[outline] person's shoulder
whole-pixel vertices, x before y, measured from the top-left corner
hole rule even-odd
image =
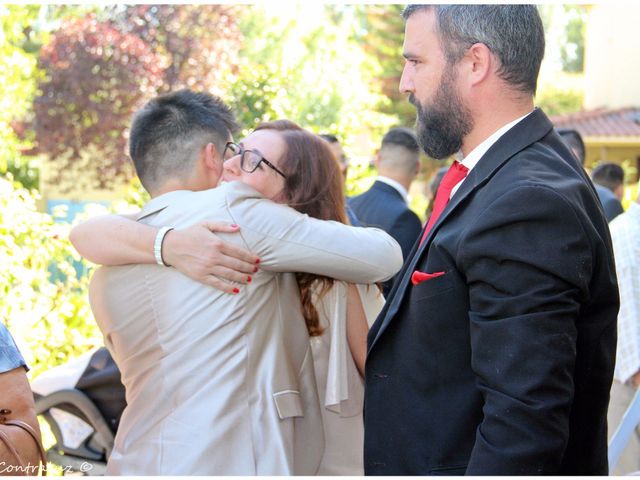
[[[4,324],[0,323],[0,373],[8,372],[22,366],[23,367],[27,368],[24,359],[20,353],[11,334]]]
[[[631,229],[640,230],[640,224],[637,217],[640,216],[640,207],[633,204],[631,204],[628,210],[618,215],[609,222],[609,227],[612,237],[617,236]],[[640,237],[636,240],[640,242]]]

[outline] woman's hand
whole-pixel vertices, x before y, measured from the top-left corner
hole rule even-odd
[[[162,249],[162,254],[164,261],[185,275],[194,280],[225,292],[234,294],[239,292],[239,284],[246,284],[250,282],[254,273],[258,271],[259,258],[244,248],[222,241],[214,232],[239,233],[239,227],[222,222],[204,221],[181,230],[171,230],[164,238]]]

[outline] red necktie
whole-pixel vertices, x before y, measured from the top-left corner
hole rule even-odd
[[[469,170],[469,169],[456,160],[454,162],[442,179],[437,191],[432,212],[421,239],[420,244],[422,244],[426,238],[429,232],[445,208],[450,198],[451,192],[454,186],[456,186],[461,180],[465,178]]]

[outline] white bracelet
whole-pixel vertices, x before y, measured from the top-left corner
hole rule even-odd
[[[175,228],[165,226],[160,228],[156,235],[154,243],[154,254],[157,265],[168,267],[170,266],[164,262],[162,255],[162,246],[164,238],[168,232]]]

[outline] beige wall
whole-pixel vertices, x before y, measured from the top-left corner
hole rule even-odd
[[[634,106],[640,105],[640,2],[626,2],[604,2],[590,7],[585,44],[585,101],[584,108],[588,110],[601,107],[614,108]]]

